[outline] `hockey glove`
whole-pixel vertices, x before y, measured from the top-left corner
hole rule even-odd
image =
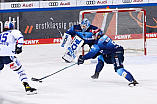
[[[15,54],[20,54],[22,51],[22,45],[21,47],[17,47],[16,45]]]
[[[84,63],[84,60],[82,55],[80,55],[78,59],[77,65],[78,64],[79,65]]]
[[[101,29],[97,29],[91,32],[93,32],[93,35],[97,34],[95,33],[100,33],[98,32],[102,30]]]

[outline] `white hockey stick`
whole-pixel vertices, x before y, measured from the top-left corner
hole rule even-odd
[[[56,29],[57,29],[61,36],[62,37],[63,36],[61,32],[58,28],[56,24],[55,25]],[[50,20],[51,19],[54,24],[54,20],[51,16]]]

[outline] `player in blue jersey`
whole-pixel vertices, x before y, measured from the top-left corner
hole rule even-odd
[[[74,47],[72,46],[76,45],[74,46],[78,48],[69,48],[73,51],[75,52],[70,52],[68,49],[67,47],[67,49],[64,56],[62,58],[67,62],[72,62],[72,61],[75,57],[76,56],[72,57],[70,56],[72,56],[71,53],[75,53],[73,54],[76,55],[78,53],[74,51],[77,50],[77,52],[80,48],[81,47],[85,45],[86,44],[88,44],[90,48],[94,43],[94,40],[92,36],[93,35],[92,32],[93,31],[97,29],[98,29],[98,27],[91,25],[90,21],[86,18],[82,20],[81,24],[72,26],[70,29],[65,32],[62,40],[61,46],[63,47],[65,46],[66,48],[65,44],[67,44],[67,46]],[[73,38],[77,40],[75,41],[74,39],[72,42],[71,42],[70,38],[75,36],[77,36],[77,38]],[[81,40],[81,39],[85,42],[82,42],[78,44],[76,44],[76,41],[82,41]]]
[[[6,21],[4,25],[4,27],[3,31],[0,35],[0,73],[4,67],[4,65],[7,65],[11,70],[15,71],[18,75],[20,80],[24,86],[25,88],[25,92],[26,90],[27,94],[35,94],[37,93],[35,88],[30,87],[28,83],[28,79],[26,75],[25,70],[24,71],[23,67],[15,55],[16,54],[20,54],[22,51],[22,46],[24,42],[24,38],[21,32],[18,30],[13,29],[14,27],[13,23],[9,21]]]
[[[91,78],[96,79],[98,79],[100,71],[103,69],[104,63],[104,62],[108,64],[113,64],[114,66],[115,72],[116,72],[121,76],[122,76],[127,79],[130,83],[129,82],[129,86],[137,86],[135,85],[139,84],[133,77],[131,74],[131,73],[124,69],[123,63],[124,59],[124,51],[123,47],[117,44],[110,38],[106,35],[103,34],[101,30],[100,32],[99,29],[95,31],[94,30],[93,34],[95,41],[93,46],[90,51],[86,54],[84,56],[80,55],[78,59],[78,65],[84,63],[84,60],[95,58],[98,56],[98,62],[96,66],[95,73]]]

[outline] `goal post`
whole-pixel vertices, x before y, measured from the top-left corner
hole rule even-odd
[[[94,25],[98,27],[103,31],[105,35],[107,35],[117,43],[123,46],[125,50],[125,54],[126,56],[137,55],[145,55],[147,54],[146,49],[146,10],[141,8],[125,8],[123,9],[104,9],[90,10],[86,10],[80,11],[79,18],[79,22],[80,22],[85,18],[89,19],[89,20],[93,26]],[[86,47],[85,46],[82,50],[82,54],[86,53],[84,52],[86,49]],[[89,50],[88,48],[87,50]]]

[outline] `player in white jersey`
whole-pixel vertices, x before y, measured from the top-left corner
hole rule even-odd
[[[3,31],[0,35],[0,73],[4,67],[4,65],[7,65],[10,69],[14,71],[19,75],[19,79],[20,79],[25,88],[25,90],[27,93],[28,94],[35,94],[37,93],[35,88],[30,87],[28,83],[28,79],[24,70],[21,64],[15,55],[16,54],[20,54],[22,51],[22,46],[24,42],[24,38],[21,32],[18,30],[13,29],[14,27],[13,23],[8,21],[6,21],[4,25],[4,27]]]

